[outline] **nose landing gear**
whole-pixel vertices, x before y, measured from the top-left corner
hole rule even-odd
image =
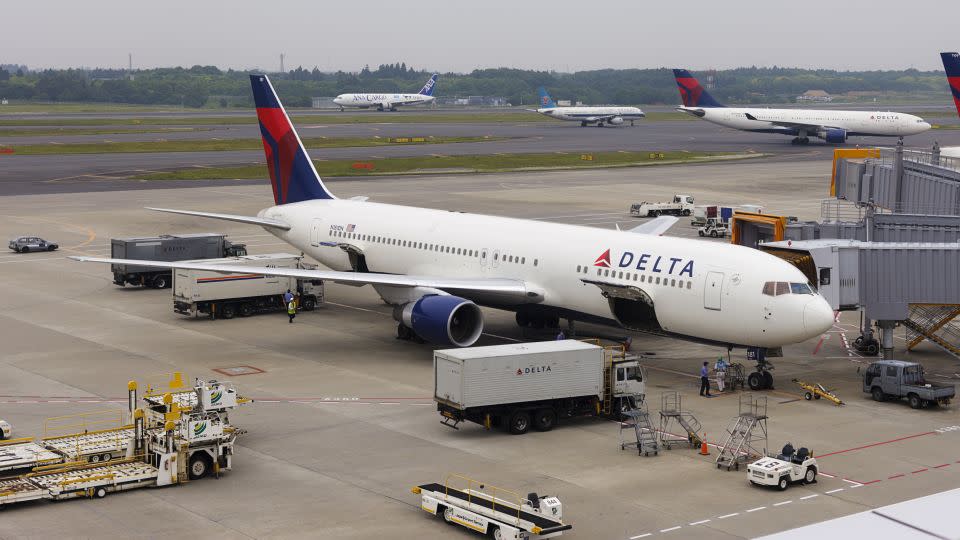
[[[747,358],[756,362],[755,371],[751,373],[747,378],[747,385],[752,391],[774,389],[774,379],[771,372],[774,368],[773,364],[766,360],[766,349],[760,348],[749,348]]]

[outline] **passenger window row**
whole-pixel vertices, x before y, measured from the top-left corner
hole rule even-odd
[[[599,268],[596,271],[597,276],[636,282],[680,288],[692,289],[692,280],[687,280],[664,277],[649,275],[642,273],[628,272]],[[589,267],[578,265],[577,270],[578,273],[586,274]]]
[[[428,243],[411,241],[374,235],[370,235],[340,231],[332,231],[332,237],[351,239],[401,247],[431,251],[478,258],[485,258],[486,254],[482,255],[480,250],[454,247]],[[514,255],[501,255],[495,252],[493,256],[493,261],[521,264],[526,264],[526,258]],[[533,259],[533,266],[538,266],[538,259]]]

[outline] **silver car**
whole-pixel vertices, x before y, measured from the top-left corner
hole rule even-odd
[[[53,251],[59,248],[57,243],[47,241],[39,237],[25,236],[10,240],[8,248],[20,253],[27,253],[33,251]]]

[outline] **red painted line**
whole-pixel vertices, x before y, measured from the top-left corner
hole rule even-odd
[[[947,467],[951,465],[952,464],[946,463],[948,464],[943,464],[932,467],[936,469]]]
[[[816,356],[818,353],[824,341],[824,337],[821,337],[812,353],[812,356]]]
[[[873,443],[861,446],[819,455],[815,457],[821,458],[855,451],[874,447],[894,443],[919,437],[936,434],[933,430],[928,432],[921,433],[881,442]]]
[[[865,486],[873,484],[883,481],[879,479],[875,480],[874,480],[867,482],[860,483]]]
[[[894,479],[898,478],[905,477],[905,475],[906,474],[902,473],[900,474],[899,474],[888,477],[888,479]]]
[[[928,468],[924,468],[922,469],[916,470],[911,472],[911,474],[915,474],[928,471]]]

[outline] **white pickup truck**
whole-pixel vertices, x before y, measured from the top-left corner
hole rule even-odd
[[[676,194],[671,202],[642,202],[631,205],[630,211],[631,215],[639,217],[656,217],[662,215],[678,215],[687,216],[691,215],[694,209],[694,197],[689,195]]]

